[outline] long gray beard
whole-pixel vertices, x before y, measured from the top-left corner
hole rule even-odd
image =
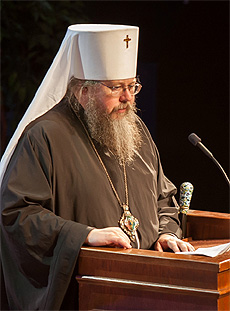
[[[97,107],[94,100],[90,100],[87,105],[85,112],[86,121],[92,138],[99,142],[102,146],[106,148],[115,155],[120,164],[124,163],[129,164],[133,161],[137,150],[141,147],[141,136],[137,124],[136,107],[134,103],[132,106],[128,105],[126,114],[120,119],[111,119],[111,116]]]

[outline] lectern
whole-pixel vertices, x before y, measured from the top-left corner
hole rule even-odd
[[[133,249],[125,250],[117,248],[82,247],[78,262],[78,274],[76,278],[79,284],[79,310],[230,310],[230,252],[226,252],[213,258],[204,256],[175,254],[168,252],[163,253],[149,250],[141,250]],[[196,211],[191,210],[188,215],[187,224],[187,231],[190,238],[190,242],[195,248],[222,244],[230,241],[230,214]]]

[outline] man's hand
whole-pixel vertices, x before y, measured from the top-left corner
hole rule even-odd
[[[193,251],[195,250],[193,246],[190,243],[186,242],[183,241],[169,234],[161,234],[154,246],[154,250],[162,252],[165,251],[169,249],[173,250],[173,252],[188,251]]]
[[[98,229],[94,229],[89,233],[85,242],[85,244],[92,246],[114,246],[124,248],[131,248],[130,241],[130,240],[126,234],[118,227],[106,227],[108,228]]]

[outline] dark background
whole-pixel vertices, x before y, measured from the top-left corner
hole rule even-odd
[[[1,140],[3,153],[5,147],[57,52],[68,26],[74,23],[114,23],[140,26],[138,69],[143,88],[137,99],[140,115],[147,124],[158,147],[166,176],[178,187],[185,181],[190,181],[195,186],[191,205],[192,209],[229,212],[229,188],[221,173],[214,163],[197,148],[190,144],[187,138],[190,133],[194,132],[202,138],[202,142],[209,148],[228,174],[229,170],[229,51],[229,1],[61,1],[2,1],[1,61],[2,65],[2,115],[2,131]]]

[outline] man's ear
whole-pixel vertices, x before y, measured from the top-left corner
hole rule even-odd
[[[78,101],[84,109],[85,107],[85,106],[88,101],[88,87],[84,87],[79,90],[76,90],[74,94]]]
[[[79,100],[79,97],[83,96],[81,95],[86,96],[88,93],[88,87],[81,87],[83,88],[77,89],[74,93],[75,97]]]
[[[88,93],[88,87],[83,87],[82,90],[82,94],[85,95]]]

